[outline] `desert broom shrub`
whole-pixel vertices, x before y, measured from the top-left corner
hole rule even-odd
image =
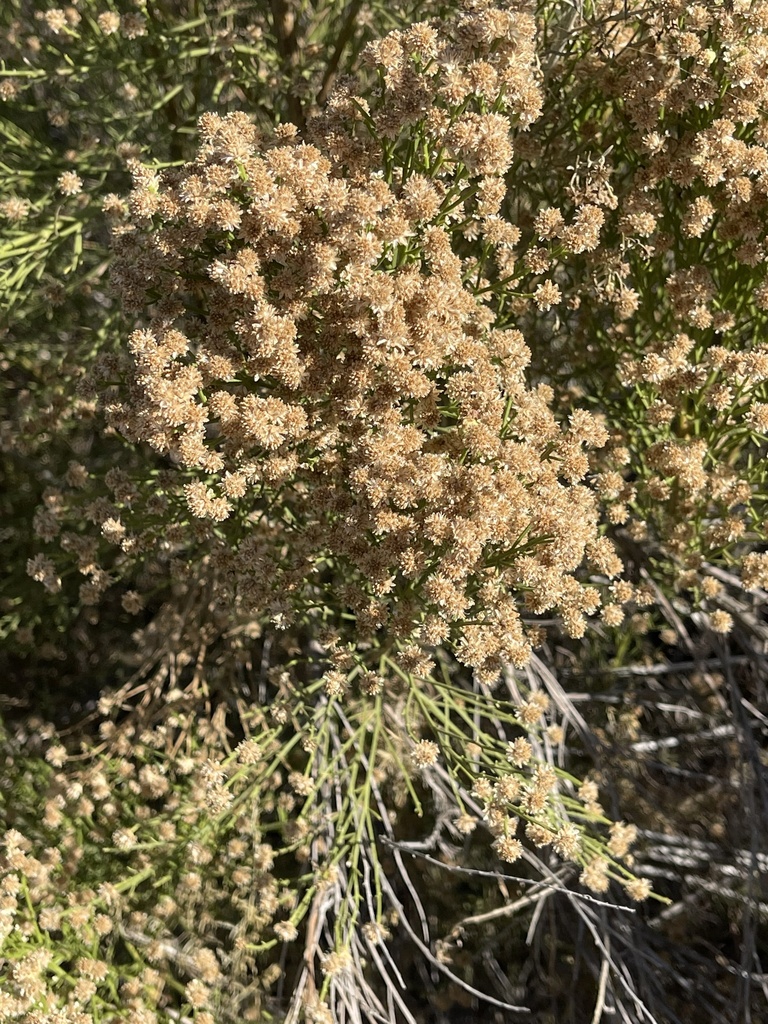
[[[342,86],[299,141],[289,124],[265,139],[244,114],[201,119],[202,149],[195,163],[164,174],[133,164],[134,188],[125,207],[110,200],[118,261],[112,276],[128,313],[160,300],[147,325],[132,332],[128,358],[106,351],[80,389],[81,401],[99,396],[108,425],[134,443],[145,441],[167,461],[144,482],[117,468],[103,475],[109,497],[79,499],[76,472],[39,516],[38,536],[56,539],[60,520],[93,522],[101,537],[70,532],[61,539],[79,560],[81,603],[95,607],[117,578],[144,571],[122,601],[126,611],[139,612],[157,548],[181,582],[186,563],[202,560],[212,617],[228,611],[246,622],[266,617],[281,630],[311,629],[318,645],[316,678],[296,679],[282,666],[275,674],[272,715],[284,737],[273,754],[250,742],[228,789],[226,757],[208,758],[201,767],[202,799],[219,818],[233,801],[250,804],[286,770],[289,784],[274,807],[286,845],[269,855],[325,848],[312,876],[292,880],[298,906],[275,938],[308,934],[310,951],[296,993],[312,1009],[317,959],[321,969],[320,1001],[345,999],[340,979],[355,966],[362,916],[383,936],[395,895],[378,866],[376,829],[396,818],[381,795],[394,787],[394,808],[409,802],[421,813],[420,774],[447,762],[449,790],[464,834],[484,814],[498,854],[510,863],[526,852],[515,834],[521,818],[533,847],[547,846],[582,865],[584,882],[602,893],[615,876],[639,899],[648,892],[618,861],[627,852],[592,828],[607,822],[592,793],[579,796],[579,782],[535,755],[548,701],[538,692],[500,703],[488,691],[506,661],[523,666],[539,633],[519,615],[520,594],[530,615],[558,609],[576,636],[600,594],[573,575],[586,555],[611,576],[620,564],[598,533],[596,498],[581,481],[588,465],[581,451],[606,440],[598,423],[582,412],[563,430],[548,411],[549,389],[529,390],[522,375],[529,355],[518,332],[501,333],[470,283],[478,268],[452,251],[452,231],[468,210],[482,218],[492,248],[506,245],[516,231],[497,216],[511,154],[509,126],[527,127],[539,112],[531,20],[493,9],[462,15],[454,26],[417,26],[370,49],[366,58],[381,82],[368,101]],[[156,843],[135,823],[152,815],[127,801],[125,823],[110,830],[111,854],[141,855]],[[455,99],[452,62],[471,60],[487,83],[473,101]],[[431,652],[438,646],[476,670],[477,690],[442,677]],[[166,774],[144,763],[129,791],[153,800],[169,793]],[[42,553],[28,561],[28,574],[54,592],[60,585],[57,564]],[[198,873],[189,871],[178,884],[211,905]],[[101,732],[122,758],[142,750],[113,737],[106,721]],[[268,952],[259,928],[239,949]],[[105,542],[119,552],[106,570],[96,559]],[[193,981],[189,1005],[200,1010],[208,998]],[[325,953],[312,930],[331,927]],[[489,717],[502,729],[496,740],[482,731]],[[194,922],[178,913],[173,924],[189,934]],[[168,877],[159,868],[145,879],[150,888]],[[318,872],[337,895],[329,907]],[[51,747],[50,760],[64,761],[66,747]]]
[[[548,388],[528,389],[522,375],[528,354],[519,331],[496,332],[492,315],[469,286],[477,267],[451,250],[452,225],[472,210],[497,238],[514,229],[496,214],[513,149],[508,137],[513,122],[525,130],[538,114],[540,99],[533,68],[533,20],[485,7],[438,28],[420,25],[369,48],[364,58],[380,70],[380,86],[365,99],[340,88],[298,141],[294,125],[283,126],[267,141],[244,115],[203,116],[201,153],[195,163],[164,175],[136,166],[127,220],[116,228],[115,282],[127,310],[150,308],[150,319],[130,335],[127,358],[105,357],[94,374],[108,424],[134,443],[145,441],[177,467],[164,475],[162,514],[142,531],[141,494],[131,496],[131,509],[103,507],[101,531],[129,556],[162,541],[207,552],[213,601],[284,628],[311,627],[327,665],[322,681],[327,697],[342,704],[352,686],[380,702],[402,683],[406,687],[405,724],[411,734],[413,721],[461,749],[473,735],[472,717],[433,676],[431,650],[439,645],[473,670],[481,688],[495,682],[504,664],[526,664],[539,629],[519,613],[559,612],[572,636],[584,632],[584,615],[600,606],[600,592],[573,575],[585,558],[611,576],[621,568],[609,542],[599,536],[596,498],[581,481],[588,464],[584,451],[606,440],[600,423],[578,410],[563,430],[547,408]],[[610,868],[596,847],[559,837],[568,820],[563,799],[550,811],[559,773],[540,764],[525,784],[512,776],[487,739],[480,757],[507,780],[507,803],[581,861],[600,892],[607,886],[589,867]],[[454,99],[453,66],[481,62],[489,85],[474,98]],[[548,704],[535,695],[509,711],[508,724],[533,728]],[[508,861],[521,856],[515,820],[501,816],[496,847]],[[441,747],[429,738],[417,741],[412,755],[418,768],[435,763]],[[531,763],[532,748],[523,738],[505,760],[518,768]],[[460,696],[481,715],[490,696]]]
[[[12,571],[1,581],[0,631],[7,647],[28,658],[42,651],[41,674],[81,673],[65,636],[73,629],[95,651],[103,641],[91,622],[96,606],[80,604],[78,573],[47,577],[48,590],[33,585],[23,568],[54,528],[61,487],[78,487],[94,501],[106,497],[103,478],[117,465],[133,479],[147,479],[156,467],[95,429],[92,402],[73,398],[77,382],[97,354],[110,350],[122,335],[121,313],[105,285],[110,260],[109,225],[123,208],[119,197],[129,186],[128,162],[146,152],[164,166],[192,157],[195,123],[202,109],[235,110],[244,107],[266,128],[288,116],[300,121],[326,97],[335,79],[351,69],[365,40],[434,6],[316,2],[295,13],[290,5],[243,2],[215,6],[190,0],[150,5],[83,2],[61,7],[11,0],[0,9],[0,136],[4,144],[0,176],[0,306],[3,370],[8,382],[0,420],[2,435],[3,512]],[[87,670],[96,673],[97,654]],[[68,533],[82,534],[81,522]]]
[[[297,45],[291,8],[278,5],[260,37],[246,9],[174,24],[176,13],[119,15],[46,12],[35,102],[7,86],[18,153],[24,150],[18,101],[37,113],[54,80],[85,83],[62,94],[82,109],[93,85],[59,70],[68,55],[117,75],[88,31],[117,39],[127,17],[132,45],[179,46],[183,73],[167,92],[154,73],[165,58],[146,51],[147,88],[158,100],[140,131],[127,113],[118,177],[97,176],[87,161],[40,156],[36,176],[15,180],[4,208],[21,277],[9,277],[18,402],[5,427],[12,479],[22,481],[31,457],[47,459],[47,488],[29,534],[14,526],[15,560],[57,605],[80,607],[89,626],[136,617],[135,656],[124,646],[116,687],[91,708],[99,739],[77,744],[39,721],[8,740],[13,781],[7,806],[5,970],[14,1014],[87,1003],[90,1016],[241,1017],[412,1019],[402,971],[408,944],[428,964],[435,1007],[486,997],[458,925],[432,947],[414,877],[427,879],[433,853],[461,873],[464,853],[490,844],[497,859],[465,870],[534,885],[528,907],[556,889],[595,948],[596,1015],[607,991],[626,1019],[681,1019],[630,959],[651,948],[641,927],[608,917],[599,896],[648,896],[649,884],[632,876],[634,827],[610,821],[632,805],[651,827],[665,824],[634,792],[642,722],[659,729],[667,706],[658,694],[597,693],[625,705],[607,734],[617,739],[612,816],[601,805],[614,784],[610,765],[593,779],[564,759],[566,737],[592,744],[585,722],[532,651],[549,652],[547,615],[562,624],[559,651],[595,652],[594,691],[611,650],[647,654],[655,623],[665,644],[688,642],[695,657],[763,642],[742,590],[765,587],[765,378],[761,287],[765,4],[468,5],[454,16],[397,30],[363,51],[359,76],[333,84],[339,57]],[[48,323],[31,267],[65,282],[60,327],[45,330],[85,371],[76,391],[38,366],[21,328],[25,308]],[[3,608],[6,630],[29,649],[46,624],[30,632],[18,592]],[[87,922],[104,910],[116,886],[119,924],[102,951]],[[65,449],[86,415],[103,429],[72,461]],[[686,713],[727,717],[727,701],[705,706],[693,684],[683,697]],[[270,74],[241,71],[243,32]],[[54,939],[22,891],[37,883]],[[86,312],[98,326],[93,346],[82,346],[76,326]],[[268,113],[258,99],[285,82],[284,107]],[[357,39],[356,5],[329,22]],[[489,926],[497,910],[465,910],[466,928]],[[48,740],[28,764],[18,748],[38,733]],[[598,898],[561,893],[574,872]],[[114,297],[102,287],[110,227]],[[50,787],[41,826],[32,778]],[[502,984],[494,1004],[511,1014],[515,993]],[[89,259],[94,270],[81,288],[68,285]],[[681,883],[638,853],[665,886]],[[35,414],[55,394],[42,430]],[[236,110],[209,111],[224,95]],[[132,656],[138,673],[121,688]]]
[[[763,2],[733,4],[586,5],[575,27],[559,14],[557,5],[543,5],[541,15],[552,49],[546,61],[547,103],[513,169],[518,186],[507,194],[525,245],[537,244],[535,260],[526,257],[512,280],[491,280],[490,286],[510,310],[510,321],[525,331],[536,369],[568,405],[574,392],[603,414],[612,440],[602,453],[595,484],[609,506],[607,518],[623,541],[622,554],[643,569],[652,563],[655,580],[712,612],[711,628],[725,634],[729,627],[728,611],[718,608],[715,580],[705,581],[707,560],[722,567],[743,565],[747,587],[761,585],[766,536],[765,415],[768,351],[764,342],[765,306],[763,205],[766,179],[764,64],[768,10]],[[594,233],[588,244],[573,241],[577,221],[588,214]],[[557,295],[547,319],[535,294]]]

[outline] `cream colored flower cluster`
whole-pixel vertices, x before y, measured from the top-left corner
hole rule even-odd
[[[564,36],[558,58],[545,67],[549,98],[522,154],[513,201],[530,215],[530,228],[520,219],[523,238],[537,238],[541,247],[525,258],[535,308],[514,317],[515,326],[525,331],[535,369],[569,402],[576,384],[605,413],[613,440],[598,485],[609,506],[606,518],[665,564],[666,583],[701,595],[704,562],[742,563],[745,582],[759,578],[745,559],[765,544],[768,486],[765,470],[768,433],[768,347],[765,340],[768,177],[768,6],[763,0],[727,4],[670,2],[653,4],[605,3],[595,23],[582,22]],[[568,243],[561,229],[581,203],[601,220],[598,243],[584,250]],[[552,303],[556,322],[539,314]]]
[[[619,561],[597,532],[597,499],[584,484],[588,448],[604,444],[607,433],[591,415],[577,410],[563,429],[550,411],[551,389],[527,386],[524,373],[530,354],[519,331],[499,329],[465,249],[466,223],[474,222],[481,247],[504,254],[520,234],[499,212],[517,135],[536,117],[540,103],[533,52],[533,22],[523,14],[478,5],[450,25],[419,24],[371,46],[366,57],[381,79],[379,91],[367,101],[342,85],[302,139],[290,125],[263,139],[244,114],[201,117],[199,155],[192,164],[160,174],[135,165],[129,219],[116,228],[117,265],[112,277],[126,308],[144,316],[128,341],[122,366],[102,364],[104,378],[122,372],[126,384],[101,388],[109,423],[132,442],[145,442],[170,459],[163,539],[210,538],[224,602],[234,593],[253,611],[267,610],[283,623],[310,606],[353,611],[361,636],[385,626],[400,640],[453,643],[461,660],[493,679],[503,661],[524,663],[535,635],[521,621],[521,605],[536,615],[557,608],[572,635],[580,635],[600,596],[572,575],[588,555],[601,573],[616,574]],[[144,542],[130,530],[120,541],[126,550]]]

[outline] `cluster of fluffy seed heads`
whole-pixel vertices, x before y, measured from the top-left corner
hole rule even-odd
[[[276,932],[289,942],[298,932],[289,922],[277,923],[280,911],[295,904],[295,894],[270,874],[276,852],[263,838],[253,807],[225,823],[226,834],[212,843],[204,825],[223,810],[214,798],[223,790],[227,770],[206,744],[204,724],[193,756],[168,758],[168,740],[181,729],[199,728],[204,718],[191,713],[187,721],[152,718],[152,728],[137,728],[141,716],[122,721],[117,729],[109,718],[102,722],[103,746],[83,759],[69,760],[51,725],[34,716],[10,740],[14,750],[31,735],[47,743],[46,760],[55,769],[38,791],[40,827],[27,823],[24,834],[13,828],[0,833],[0,943],[4,944],[3,984],[0,988],[0,1022],[4,1024],[25,1015],[37,1019],[42,1004],[55,1019],[68,1024],[91,1024],[112,1006],[147,1024],[157,1019],[158,1000],[170,965],[183,976],[187,1001],[198,1011],[215,1000],[220,1007],[226,971],[227,998],[247,986],[253,996],[252,960],[243,955],[245,945]],[[84,820],[111,865],[110,883],[92,874],[92,861],[83,857],[78,834]],[[259,814],[289,814],[293,806],[282,786],[285,778],[266,763],[272,797],[259,802]],[[219,956],[223,945],[214,935],[224,917],[237,920],[227,958]],[[115,942],[130,941],[134,954],[130,967],[114,963]],[[275,962],[260,972],[265,990],[282,975]],[[144,892],[141,881],[151,863],[163,881]],[[100,700],[100,711],[123,704],[124,692]],[[66,971],[50,958],[52,948],[66,950]],[[268,763],[276,751],[260,729],[261,748],[269,751]],[[251,745],[247,744],[240,764],[252,766]],[[169,872],[159,865],[169,853],[175,869]],[[13,934],[24,936],[20,945],[5,941]],[[197,1014],[204,1024],[213,1024],[213,1015]],[[184,704],[178,688],[171,699]],[[128,896],[122,878],[132,880]]]
[[[147,443],[178,467],[166,496],[164,541],[207,540],[217,567],[222,601],[235,592],[246,607],[286,623],[309,605],[352,610],[362,635],[386,626],[396,638],[432,645],[451,640],[461,660],[492,679],[503,661],[526,662],[533,638],[521,621],[521,603],[534,615],[557,609],[573,636],[580,636],[600,597],[572,575],[587,556],[599,571],[616,574],[618,561],[598,534],[597,498],[584,484],[588,449],[604,444],[607,432],[589,413],[577,411],[563,428],[551,413],[551,389],[528,387],[523,374],[530,355],[520,331],[500,328],[474,282],[474,263],[462,255],[467,220],[502,265],[520,232],[498,213],[517,134],[536,118],[541,99],[534,71],[533,24],[527,16],[480,5],[451,24],[420,24],[368,48],[367,61],[381,72],[381,91],[366,101],[342,85],[301,140],[290,125],[265,140],[244,114],[202,116],[200,153],[194,163],[160,174],[136,165],[128,220],[117,227],[114,281],[126,310],[145,314],[145,324],[130,336],[122,367],[107,357],[99,372],[111,382],[122,371],[126,386],[101,389],[108,422],[131,441]],[[558,300],[554,284],[539,291],[540,308]]]
[[[623,486],[615,493],[619,498],[658,503],[657,520],[664,533],[664,544],[671,554],[683,560],[688,552],[698,547],[709,553],[728,548],[753,530],[762,499],[749,468],[743,473],[733,459],[734,445],[739,445],[745,458],[763,451],[768,430],[764,401],[768,379],[768,344],[760,341],[746,351],[733,351],[720,344],[696,351],[696,339],[682,331],[669,340],[649,345],[641,359],[625,358],[621,367],[621,381],[642,391],[649,397],[645,419],[660,439],[649,444],[643,453],[646,469],[643,481],[629,492]],[[686,436],[692,417],[703,419],[694,436]]]
[[[483,817],[488,829],[495,838],[493,848],[501,859],[511,863],[523,855],[524,845],[514,836],[522,820],[525,824],[525,836],[535,848],[551,847],[559,857],[582,864],[582,882],[597,893],[605,892],[609,883],[609,872],[620,881],[633,900],[647,899],[651,888],[610,861],[632,863],[629,852],[637,834],[635,826],[618,823],[611,825],[608,840],[599,856],[589,852],[583,829],[564,817],[557,771],[548,764],[533,762],[533,747],[527,739],[520,738],[509,744],[507,758],[514,766],[525,769],[525,773],[500,774],[495,780],[486,774],[477,775],[471,793],[483,806]],[[578,790],[578,814],[602,817],[604,813],[597,800],[597,786],[588,780]],[[475,818],[463,814],[454,824],[460,832],[468,834],[476,826]]]
[[[417,768],[425,768],[434,765],[437,761],[439,754],[439,747],[435,742],[427,740],[421,740],[415,746],[412,753],[412,761]]]
[[[522,229],[539,247],[525,255],[527,293],[539,311],[557,303],[556,331],[525,331],[536,368],[550,381],[561,374],[555,359],[562,355],[565,400],[577,376],[597,401],[617,410],[611,424],[623,454],[603,474],[610,523],[626,529],[634,542],[658,544],[675,572],[698,569],[702,559],[742,558],[765,539],[768,493],[765,458],[768,429],[768,345],[765,340],[768,242],[768,4],[763,0],[727,4],[672,1],[650,5],[603,4],[599,23],[576,31],[547,71],[551,95],[523,153],[521,190],[532,221]],[[570,245],[563,232],[578,207],[601,221],[591,248]],[[576,114],[587,110],[602,111],[586,124]],[[552,323],[531,312],[533,325]],[[728,622],[721,614],[714,627],[722,631]]]

